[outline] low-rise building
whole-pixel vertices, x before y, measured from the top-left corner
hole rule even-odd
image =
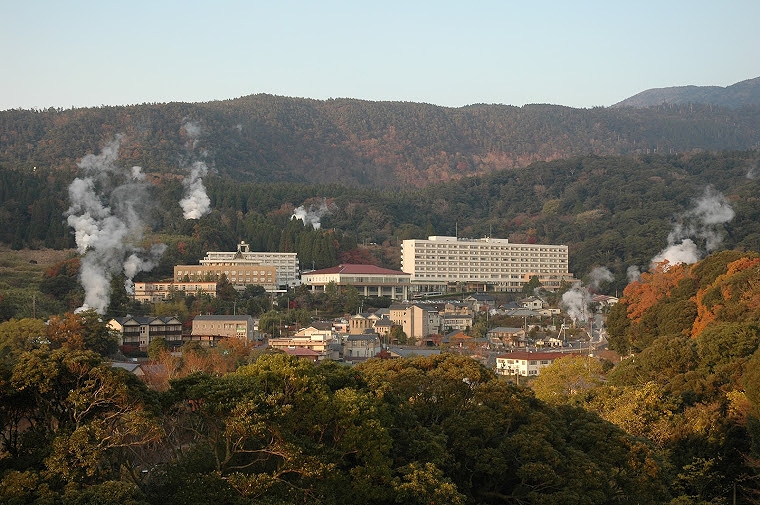
[[[536,352],[516,351],[509,353],[502,354],[496,357],[496,373],[501,375],[538,376],[541,370],[555,362],[558,359],[573,355],[569,353],[553,352]]]
[[[126,316],[111,319],[106,325],[116,333],[119,347],[125,352],[138,351],[146,351],[150,343],[157,338],[163,338],[170,347],[182,345],[182,323],[176,316],[161,317],[147,316]]]
[[[336,342],[336,336],[331,330],[327,331],[317,329],[312,327],[301,330],[293,336],[287,337],[269,338],[267,344],[272,348],[286,351],[294,349],[307,349],[315,352],[319,356],[318,359],[336,359],[336,356],[332,356],[330,351],[331,345]]]
[[[255,329],[256,323],[250,315],[197,315],[192,322],[192,332],[190,340],[196,340],[208,345],[212,346],[221,339],[237,339],[247,344],[252,343],[255,339]]]
[[[162,282],[134,282],[134,299],[138,301],[154,303],[171,300],[175,294],[181,293],[185,295],[200,295],[205,294],[215,298],[217,293],[217,282],[182,282],[164,281]]]
[[[368,297],[372,296],[385,297],[395,300],[404,300],[409,298],[410,274],[395,270],[387,269],[372,265],[342,264],[334,267],[301,273],[301,283],[309,286],[312,291],[324,291],[331,282],[340,287],[354,286],[362,296]]]
[[[451,330],[468,330],[472,328],[474,319],[472,315],[454,314],[443,313],[442,316],[442,324],[444,331]]]
[[[347,362],[354,362],[363,361],[375,357],[381,350],[381,344],[378,336],[373,330],[369,330],[364,333],[357,335],[348,335],[345,340],[343,351],[343,359]]]

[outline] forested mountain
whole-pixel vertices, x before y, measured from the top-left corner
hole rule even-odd
[[[69,170],[87,153],[97,152],[108,141],[120,134],[122,163],[141,166],[148,173],[177,173],[194,156],[202,156],[217,173],[238,180],[264,182],[278,181],[402,187],[415,186],[525,166],[537,161],[548,161],[583,155],[618,155],[683,153],[701,150],[740,150],[758,147],[760,135],[760,106],[733,109],[702,105],[667,105],[643,110],[629,107],[581,109],[552,105],[473,105],[456,109],[420,103],[374,102],[349,99],[315,100],[263,95],[253,95],[231,100],[202,103],[176,103],[78,109],[14,110],[0,111],[0,165],[6,169],[32,170],[35,166],[40,169]]]
[[[170,278],[174,264],[195,264],[210,250],[234,250],[239,240],[246,240],[254,250],[297,252],[303,268],[324,268],[340,262],[376,263],[389,268],[400,268],[399,244],[403,239],[442,235],[507,238],[516,243],[556,243],[569,245],[570,271],[583,280],[597,265],[611,270],[615,280],[604,286],[611,295],[625,288],[631,267],[646,270],[654,257],[667,246],[674,230],[693,231],[691,239],[703,254],[724,248],[760,251],[760,171],[760,155],[755,151],[626,157],[588,156],[533,164],[528,167],[405,190],[358,188],[339,185],[237,182],[217,176],[205,179],[211,212],[200,219],[184,220],[179,203],[183,187],[177,178],[157,178],[150,186],[150,212],[145,218],[145,241],[165,243],[167,247],[155,269],[140,278]],[[66,189],[74,174],[44,170],[33,172],[0,170],[0,216],[6,225],[0,228],[0,242],[18,249],[25,247],[73,248],[73,234],[63,215],[70,204]],[[707,193],[731,207],[732,217],[722,223],[703,227],[709,216],[696,212]],[[301,206],[321,216],[319,230],[292,215]],[[31,294],[28,301],[17,305],[31,307]]]
[[[649,89],[617,103],[612,107],[635,107],[640,108],[653,107],[665,104],[677,105],[690,104],[703,104],[734,108],[760,105],[760,77],[742,81],[726,87],[714,86],[681,86]]]

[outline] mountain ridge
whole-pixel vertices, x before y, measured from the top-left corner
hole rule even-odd
[[[221,101],[113,106],[83,109],[13,110],[0,112],[0,167],[30,171],[36,167],[72,171],[84,155],[98,152],[118,135],[120,142],[120,162],[143,167],[146,172],[183,174],[190,161],[202,158],[218,175],[244,181],[275,182],[330,183],[374,187],[416,187],[527,166],[537,161],[550,161],[591,154],[600,156],[666,154],[708,151],[758,149],[760,134],[760,105],[734,108],[697,104],[669,104],[646,108],[620,107],[581,109],[558,105],[535,104],[520,106],[494,104],[450,108],[424,103],[398,102],[376,102],[354,99],[319,100],[259,94]],[[189,137],[187,125],[198,135]]]
[[[643,108],[669,104],[687,104],[694,103],[734,108],[752,105],[760,105],[760,76],[738,82],[725,87],[717,86],[703,86],[689,85],[647,89],[615,104],[612,108],[625,107]]]

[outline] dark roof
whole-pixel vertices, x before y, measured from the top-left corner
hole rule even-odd
[[[341,264],[334,267],[308,272],[308,274],[356,274],[379,275],[401,275],[410,276],[411,274],[405,272],[383,268],[373,265],[351,264]]]
[[[249,315],[199,315],[195,316],[194,320],[207,321],[233,321],[248,320],[252,320],[252,317]]]
[[[126,316],[122,317],[117,317],[112,319],[116,320],[119,324],[123,325],[128,322],[133,321],[140,325],[145,325],[152,324],[156,322],[167,324],[174,320],[179,321],[178,316]]]
[[[347,337],[347,341],[359,341],[374,340],[378,339],[378,335],[373,332],[372,333],[352,334]]]

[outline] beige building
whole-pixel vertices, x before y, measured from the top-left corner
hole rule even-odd
[[[211,346],[220,339],[237,339],[249,343],[253,342],[255,338],[255,322],[250,315],[197,315],[192,322],[192,333],[191,340],[198,340]]]
[[[248,243],[242,241],[238,244],[236,252],[208,252],[205,258],[199,262],[201,266],[214,267],[213,271],[230,271],[227,275],[229,280],[232,271],[240,271],[245,267],[256,267],[269,266],[275,268],[276,274],[272,283],[266,283],[279,287],[293,287],[299,285],[299,265],[296,253],[265,252],[251,252]],[[240,274],[234,274],[239,280],[232,284],[254,284],[239,279]],[[177,278],[175,268],[175,280]],[[251,272],[257,269],[252,268]],[[265,285],[262,281],[261,285]]]
[[[155,303],[170,300],[176,293],[191,294],[206,294],[212,297],[216,297],[217,291],[217,282],[176,282],[167,281],[163,282],[134,282],[134,299],[138,301]]]
[[[392,323],[401,326],[408,338],[414,340],[420,340],[431,334],[442,332],[442,317],[435,308],[422,304],[396,304],[390,306],[390,319]]]
[[[301,282],[309,286],[312,291],[325,291],[327,285],[332,282],[339,286],[354,286],[358,290],[360,295],[367,296],[387,297],[391,299],[400,300],[409,299],[410,275],[404,272],[379,267],[372,265],[342,264],[334,267],[303,273],[301,277]]]
[[[482,284],[496,291],[518,291],[536,275],[545,289],[556,292],[561,286],[563,281],[571,282],[575,279],[568,271],[568,247],[564,245],[524,244],[512,244],[506,239],[483,238],[479,239],[464,239],[446,236],[431,236],[426,239],[403,240],[401,254],[402,271],[410,274],[412,284],[424,290],[442,290],[450,284]]]
[[[261,285],[268,291],[272,291],[278,288],[276,267],[265,265],[176,265],[174,269],[174,279],[177,284],[183,283],[196,284],[211,280],[215,284],[223,274],[232,285],[241,290],[248,285]]]
[[[316,352],[318,356],[317,360],[328,358],[333,359],[338,358],[331,355],[330,349],[331,345],[338,342],[337,335],[332,328],[320,323],[315,323],[315,325],[300,329],[296,334],[291,337],[269,338],[267,343],[270,347],[288,352],[289,349],[307,349]]]

